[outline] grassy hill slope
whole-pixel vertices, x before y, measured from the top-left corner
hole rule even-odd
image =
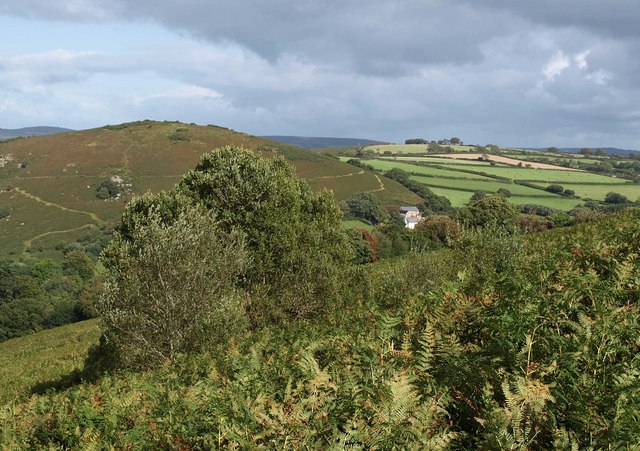
[[[182,358],[177,364],[142,373],[126,371],[0,408],[0,443],[10,449],[79,449],[113,447],[119,449],[238,449],[243,448],[376,449],[633,449],[640,437],[640,358],[638,290],[640,279],[637,250],[640,240],[637,211],[629,211],[576,226],[522,237],[488,231],[466,236],[461,247],[368,265],[359,276],[362,289],[344,295],[350,308],[339,308],[324,321],[289,324],[248,333],[207,354]],[[30,356],[36,363],[57,354],[53,344]],[[17,340],[4,344],[10,349],[18,349]],[[86,349],[86,341],[80,338],[77,350]],[[0,345],[0,360],[7,354]]]
[[[49,254],[55,243],[73,240],[90,229],[118,219],[125,203],[134,195],[150,191],[155,192],[172,187],[184,174],[195,166],[203,154],[224,145],[240,145],[268,156],[276,152],[283,154],[296,168],[298,175],[306,179],[314,189],[332,188],[338,201],[357,191],[372,191],[387,203],[410,203],[416,199],[412,193],[390,181],[388,191],[384,182],[370,172],[354,171],[353,167],[328,156],[281,144],[216,126],[200,126],[171,122],[140,121],[132,123],[0,143],[0,207],[10,207],[10,215],[0,220],[0,255],[15,255],[25,252]],[[103,200],[96,197],[98,185],[112,177],[118,177],[124,181],[125,193],[120,198]]]

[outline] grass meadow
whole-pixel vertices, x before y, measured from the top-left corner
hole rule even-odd
[[[75,370],[81,369],[87,354],[89,347],[97,343],[100,333],[97,320],[90,320],[40,332],[0,343],[0,405],[4,405],[17,399],[26,397],[35,392],[43,392],[59,383],[63,383],[63,379]]]

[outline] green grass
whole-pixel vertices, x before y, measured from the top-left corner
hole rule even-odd
[[[34,390],[44,391],[48,385],[54,386],[56,382],[67,376],[75,370],[81,369],[89,347],[97,343],[100,333],[97,320],[90,320],[40,332],[0,343],[0,406],[19,398],[27,396]]]
[[[481,169],[484,173],[518,180],[535,181],[550,183],[579,183],[610,184],[614,185],[627,183],[627,180],[587,172],[577,171],[570,171],[543,169],[522,168],[512,167],[487,166]]]
[[[414,161],[419,162],[424,162],[434,164],[450,166],[454,167],[459,166],[464,168],[466,166],[491,166],[491,163],[485,161],[461,159],[455,159],[442,156],[441,157],[433,156],[401,156],[397,157],[382,157],[383,160],[403,162],[410,162]],[[509,165],[495,162],[495,165],[508,167]],[[468,168],[472,169],[476,170],[476,168]]]
[[[577,196],[603,201],[608,192],[615,192],[626,196],[629,200],[634,201],[640,198],[640,184],[635,184],[631,183],[612,185],[601,185],[579,184],[566,183],[562,185],[565,189],[573,189]]]
[[[395,154],[401,153],[406,154],[427,153],[428,149],[428,144],[388,144],[386,145],[374,145],[365,147],[365,151],[369,150],[375,153],[383,154],[385,151],[389,151]],[[442,147],[451,147],[454,151],[459,152],[473,151],[478,150],[474,147],[470,146],[464,146],[450,145]]]
[[[348,229],[358,229],[375,230],[375,226],[363,222],[358,220],[345,220],[347,221],[343,221],[344,227]]]
[[[398,168],[408,172],[429,176],[440,177],[452,177],[481,180],[487,180],[488,178],[481,175],[459,172],[452,168],[451,170],[432,167],[414,165],[409,163],[396,162],[392,160],[366,160],[365,163],[370,165],[376,169],[382,171],[386,171],[394,168]]]
[[[471,192],[478,190],[493,192],[497,192],[501,188],[509,190],[512,194],[525,196],[558,197],[557,195],[541,190],[513,183],[487,180],[488,181],[461,179],[463,180],[453,179],[444,179],[416,176],[410,178],[430,186],[435,186],[445,188],[463,190]]]

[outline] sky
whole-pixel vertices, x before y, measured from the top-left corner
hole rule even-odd
[[[44,125],[81,129],[144,119],[167,120],[219,125],[255,135],[287,135],[366,138],[400,143],[409,138],[441,139],[457,136],[467,143],[539,147],[615,147],[640,150],[640,1],[631,0],[152,0],[0,0],[0,129]]]

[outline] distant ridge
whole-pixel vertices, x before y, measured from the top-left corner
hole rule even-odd
[[[285,144],[292,145],[309,149],[313,149],[337,147],[342,147],[379,144],[384,142],[374,140],[353,138],[318,137],[288,136],[273,135],[271,136],[261,136],[264,138],[277,142]]]
[[[37,126],[33,127],[29,127],[16,129],[6,129],[0,128],[0,140],[6,140],[14,138],[23,137],[43,136],[48,135],[67,132],[73,131],[73,130],[64,128],[47,126]]]
[[[609,147],[589,147],[593,150],[601,149],[608,155],[613,155],[627,157],[631,153],[640,155],[640,150],[629,150],[617,148]],[[572,153],[578,153],[582,148],[558,148],[559,152]],[[528,150],[545,151],[548,149],[546,148],[524,148]]]

